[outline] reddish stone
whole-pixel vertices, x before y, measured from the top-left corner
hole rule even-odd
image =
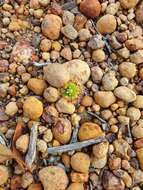
[[[0,50],[4,49],[7,45],[7,42],[0,40]]]
[[[8,68],[9,64],[7,60],[2,59],[1,61],[0,59],[0,72],[7,72],[8,70]]]

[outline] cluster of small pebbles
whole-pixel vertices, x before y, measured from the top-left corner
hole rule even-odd
[[[30,169],[23,170],[18,163],[11,159],[7,161],[0,158],[0,190],[43,190],[142,190],[143,186],[143,0],[137,0],[28,0],[0,0],[0,145],[3,138],[5,144],[10,148],[13,144],[12,140],[15,132],[17,123],[20,121],[23,126],[22,131],[15,143],[15,147],[18,153],[25,163],[31,141],[32,126],[36,122],[38,126],[35,158]],[[97,144],[75,150],[52,155],[48,154],[48,148],[72,144],[72,135],[78,126],[79,129],[74,142],[86,142],[99,137],[105,137],[106,141],[102,141]],[[4,153],[0,152],[0,156]]]

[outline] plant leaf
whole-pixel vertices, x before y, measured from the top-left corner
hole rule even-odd
[[[23,170],[25,170],[27,167],[24,161],[23,160],[21,155],[19,151],[16,149],[15,144],[18,138],[21,136],[22,132],[23,124],[19,122],[18,122],[16,126],[15,132],[13,137],[12,144],[12,149],[13,157],[22,169]]]

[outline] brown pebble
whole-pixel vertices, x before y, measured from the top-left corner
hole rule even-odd
[[[101,6],[99,1],[97,0],[83,0],[80,4],[80,10],[82,13],[88,17],[93,18],[99,16],[101,10]]]
[[[82,105],[86,107],[91,106],[93,102],[93,98],[89,96],[84,96],[81,102],[81,106]]]

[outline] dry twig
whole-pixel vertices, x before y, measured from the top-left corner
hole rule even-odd
[[[74,143],[66,145],[56,147],[48,148],[48,154],[55,154],[62,153],[75,150],[83,148],[91,145],[100,143],[106,141],[106,138],[102,136],[95,139],[92,139],[81,142]]]
[[[42,62],[44,63],[33,62],[33,65],[37,67],[41,67],[46,66],[51,62]]]
[[[92,112],[88,111],[87,112],[87,113],[96,118],[100,121],[102,125],[102,129],[106,131],[108,131],[109,130],[108,125],[108,123],[96,114]]]
[[[34,162],[36,155],[36,147],[37,137],[38,123],[36,122],[34,122],[32,127],[31,130],[30,139],[28,151],[26,156],[25,161],[29,168],[31,167],[33,162]]]

